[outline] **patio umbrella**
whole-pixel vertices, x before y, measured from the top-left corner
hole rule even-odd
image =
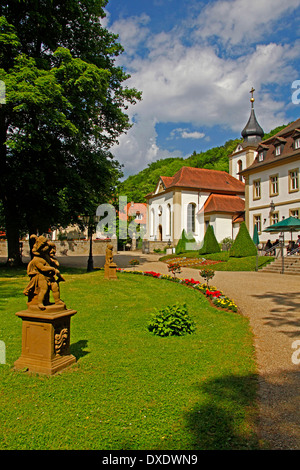
[[[255,223],[254,228],[253,237],[253,241],[256,246],[259,244],[259,238],[257,226]]]
[[[256,246],[257,248],[259,244],[259,238],[258,231],[256,223],[254,226],[253,241]],[[258,252],[257,250],[256,259],[256,271],[258,271]]]
[[[281,256],[282,258],[282,273],[284,273],[284,258],[283,254],[284,240],[284,232],[291,232],[291,241],[292,239],[292,233],[295,232],[300,232],[300,220],[294,217],[290,217],[288,218],[283,220],[277,223],[270,226],[266,229],[264,230],[265,232],[276,233],[280,232],[282,233],[283,241],[281,250],[282,250]]]
[[[300,232],[300,219],[298,219],[294,217],[290,217],[288,218],[283,220],[266,228],[264,232],[276,233],[281,232],[291,232],[291,238],[293,232]]]

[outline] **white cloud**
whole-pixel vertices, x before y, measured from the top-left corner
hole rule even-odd
[[[123,170],[125,175],[134,174],[143,169],[156,160],[171,157],[182,157],[183,155],[180,151],[170,152],[168,150],[160,149],[157,144],[157,134],[155,128],[156,121],[152,119],[147,120],[145,117],[141,117],[127,133],[122,135],[119,140],[119,144],[110,149],[120,163],[127,164]]]
[[[176,128],[175,130],[174,128],[170,134],[170,138],[169,136],[168,140],[172,140],[173,138],[180,139],[178,138],[189,139],[201,139],[205,137],[205,133],[197,131],[189,131],[189,129]]]
[[[124,18],[117,21],[112,25],[112,31],[119,35],[121,43],[125,50],[126,54],[130,55],[134,55],[142,42],[146,39],[149,34],[149,29],[146,25],[150,22],[150,18],[147,14],[142,14],[142,15],[124,19]]]
[[[278,42],[257,44],[253,42],[265,34],[281,15],[300,5],[300,0],[291,0],[285,3],[280,0],[254,0],[250,3],[246,0],[235,0],[229,1],[219,0],[206,6],[197,20],[198,37],[191,46],[187,47],[183,41],[184,34],[178,35],[178,29],[153,35],[149,28],[149,16],[143,15],[114,23],[112,30],[120,34],[120,42],[125,46],[126,54],[118,60],[120,65],[125,65],[131,76],[127,83],[129,87],[134,87],[144,92],[142,101],[127,111],[137,121],[127,135],[120,138],[120,145],[113,149],[117,159],[126,165],[126,171],[131,174],[144,168],[153,161],[171,156],[183,156],[181,152],[170,152],[159,147],[155,125],[159,123],[184,124],[184,128],[177,128],[170,134],[170,138],[193,139],[205,138],[205,134],[193,129],[205,126],[223,126],[236,132],[238,137],[248,119],[250,110],[249,93],[252,86],[256,89],[255,98],[255,107],[258,120],[266,132],[285,121],[284,101],[270,92],[269,87],[274,84],[280,87],[299,78],[293,63],[299,56],[299,42],[293,45],[283,45]],[[243,48],[237,58],[228,55],[219,55],[214,42],[210,44],[207,40],[216,34],[223,41],[237,46],[244,41],[252,41],[252,48]],[[138,46],[141,42],[148,50],[147,56],[138,56]]]
[[[201,139],[206,136],[205,135],[204,133],[198,132],[197,131],[191,132],[184,131],[181,136],[182,136],[183,139]]]
[[[246,41],[251,44],[263,38],[271,31],[276,21],[281,20],[284,15],[291,12],[300,6],[300,0],[288,0],[286,3],[281,0],[249,0],[219,0],[215,2],[208,2],[208,4],[202,11],[195,23],[197,27],[197,34],[203,38],[207,38],[215,36],[221,39],[226,43],[230,43],[236,45]]]

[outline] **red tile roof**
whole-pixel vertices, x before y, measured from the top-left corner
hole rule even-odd
[[[244,200],[237,196],[226,195],[222,194],[210,194],[203,207],[199,212],[209,213],[214,212],[221,213],[219,212],[228,213],[234,213],[243,212],[245,209],[245,204]]]
[[[183,167],[172,177],[161,177],[166,189],[175,187],[188,188],[200,190],[206,190],[227,193],[236,193],[243,194],[245,191],[245,187],[244,183],[238,180],[224,171],[220,171],[200,168],[188,167]]]
[[[165,187],[167,187],[172,183],[173,179],[173,177],[170,177],[162,176],[160,177]]]
[[[138,219],[136,216],[135,220],[140,224],[144,224],[146,223],[147,213],[147,205],[144,203],[129,203],[124,207],[123,211],[119,211],[119,216],[120,220],[126,221],[128,220],[128,216],[134,216],[140,214],[142,218]]]

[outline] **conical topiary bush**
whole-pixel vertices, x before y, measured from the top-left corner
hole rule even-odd
[[[240,257],[255,256],[257,253],[257,249],[250,235],[246,226],[245,222],[242,222],[237,236],[233,243],[231,248],[229,252],[229,257],[235,257],[239,258]]]
[[[208,225],[204,238],[202,247],[199,251],[199,255],[201,255],[213,253],[217,253],[221,251],[220,248],[219,243],[218,243],[214,233],[213,227],[210,225]]]
[[[183,230],[180,238],[175,249],[175,253],[178,255],[184,253],[189,250],[192,250],[193,245],[196,243],[195,240],[192,235],[188,234],[187,236],[185,230]]]

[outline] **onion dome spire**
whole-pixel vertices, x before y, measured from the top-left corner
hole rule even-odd
[[[244,144],[247,143],[251,145],[255,145],[259,143],[262,139],[264,135],[264,131],[258,123],[255,113],[254,108],[254,102],[255,100],[253,96],[255,89],[252,87],[251,91],[250,89],[251,97],[250,101],[251,103],[251,107],[250,116],[248,121],[246,125],[241,134],[244,140]]]

